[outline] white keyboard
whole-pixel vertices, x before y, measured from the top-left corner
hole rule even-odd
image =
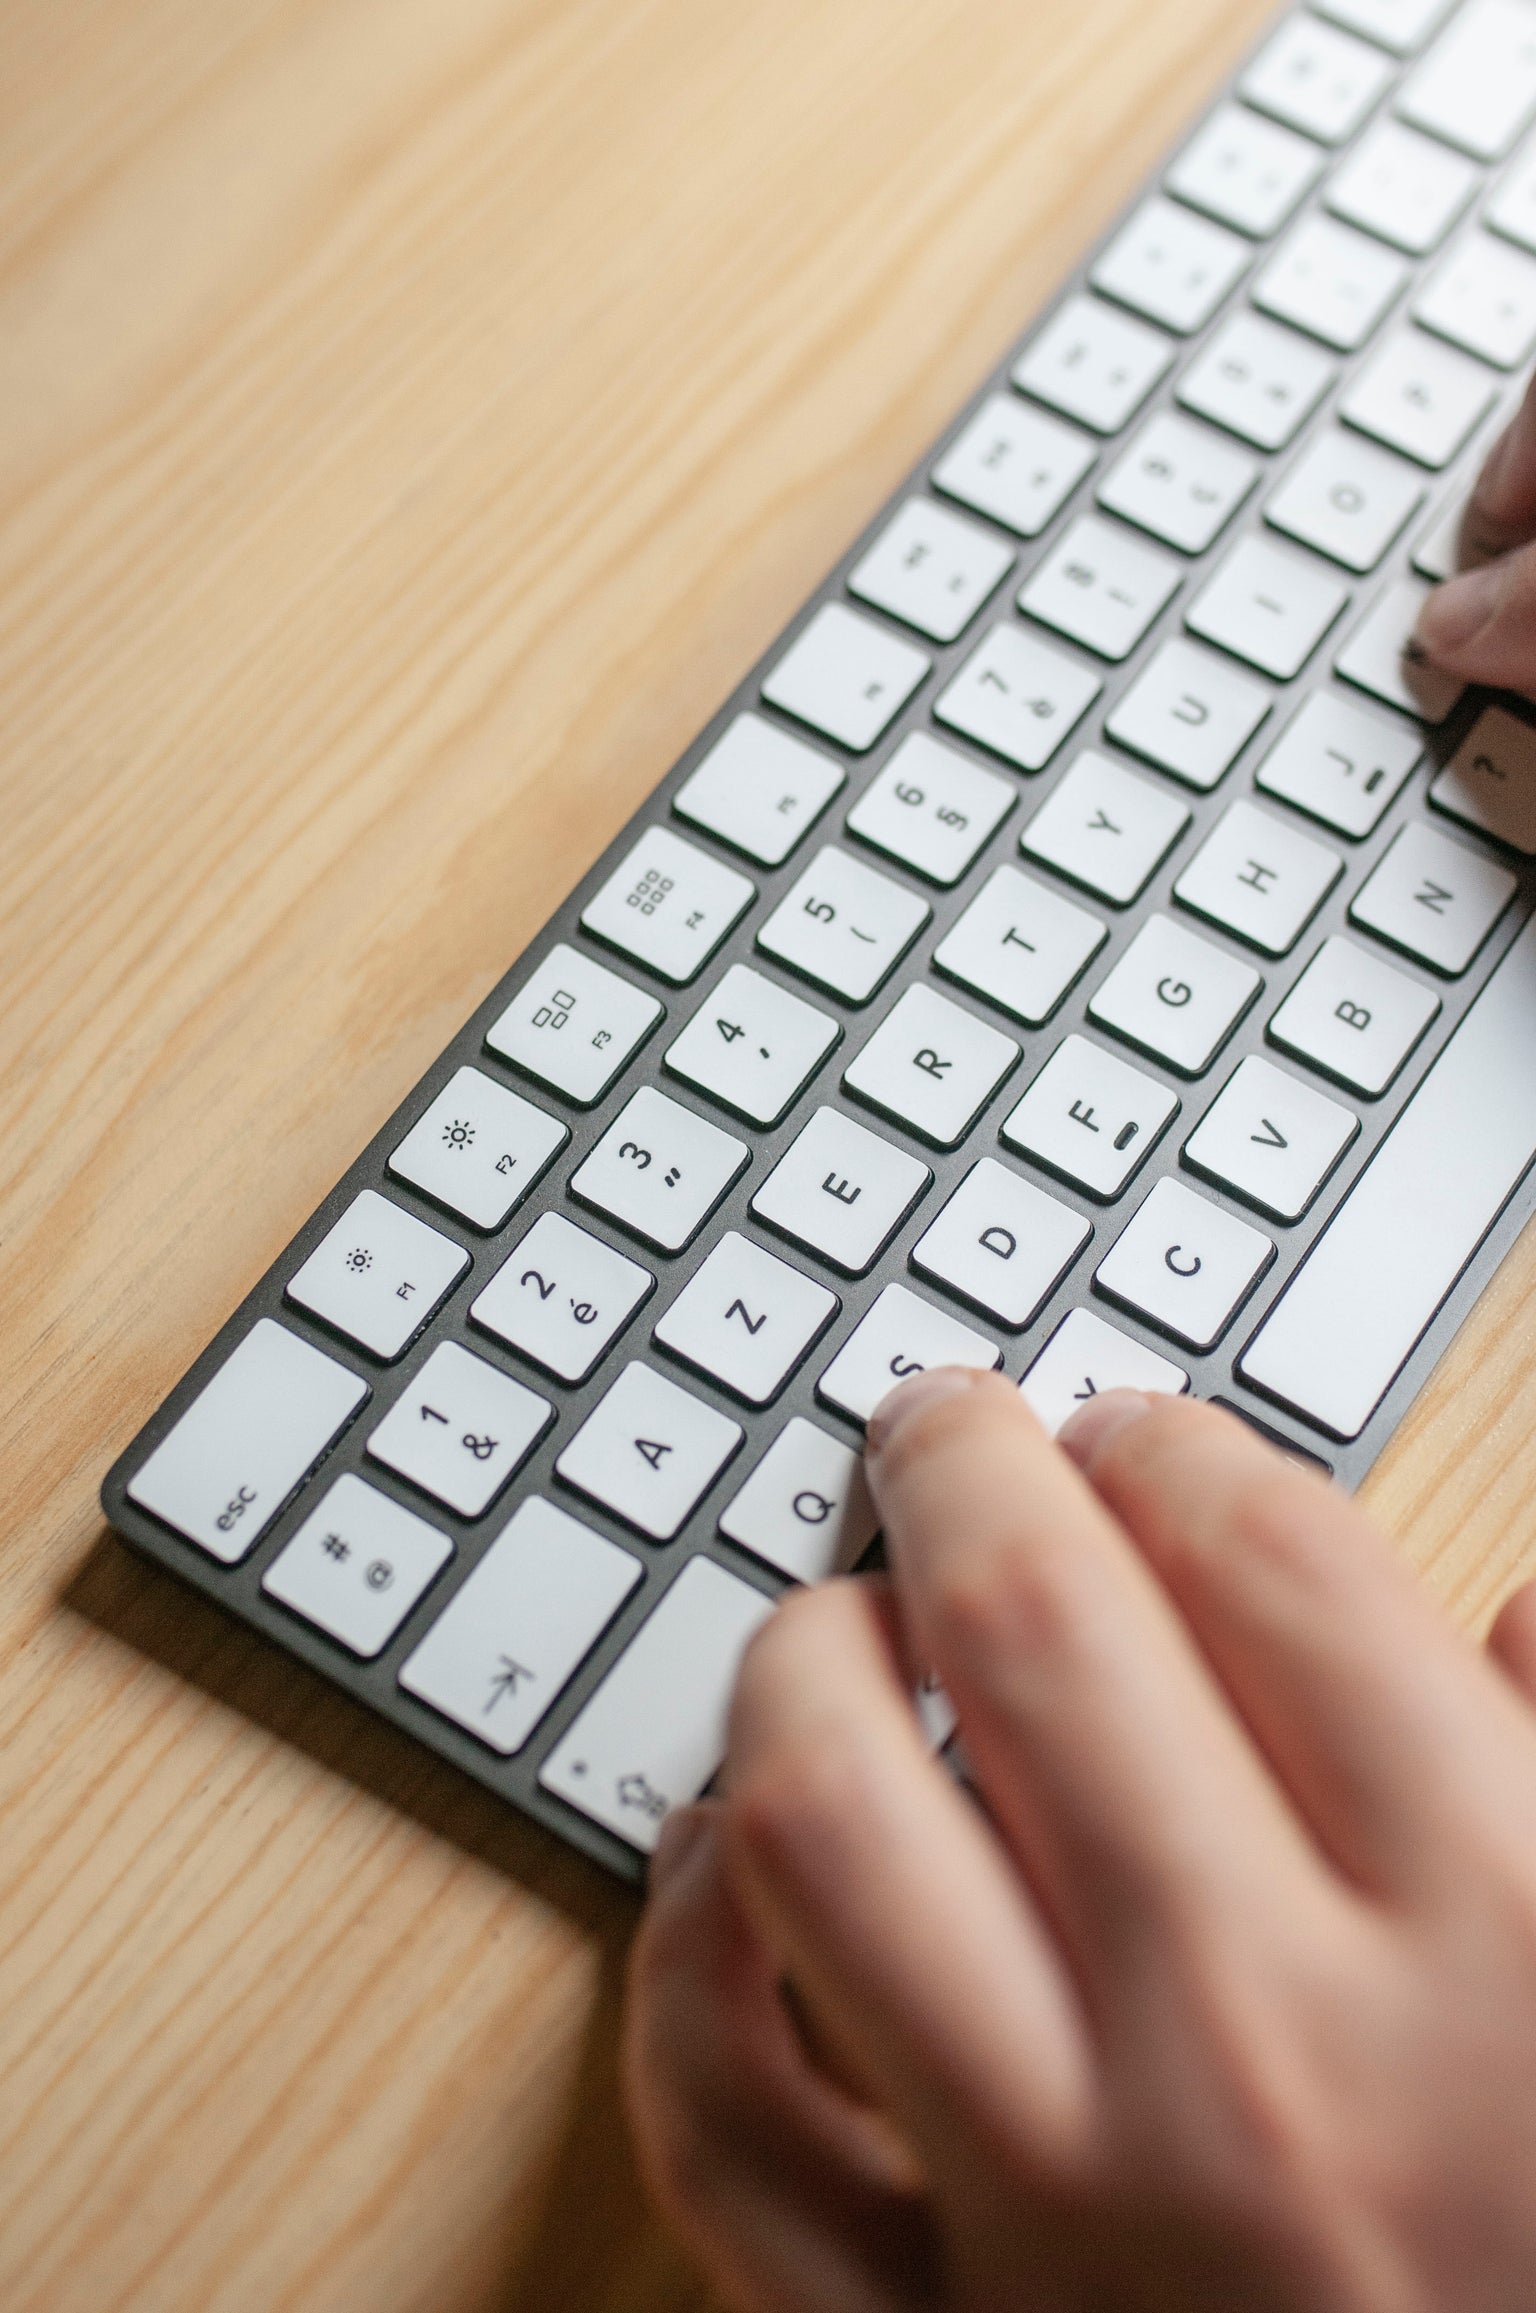
[[[876,1540],[859,1457],[863,1423],[897,1377],[945,1361],[1006,1369],[1050,1426],[1112,1384],[1216,1397],[1353,1484],[1380,1450],[1531,1208],[1536,1135],[1536,728],[1520,703],[1465,694],[1402,656],[1426,587],[1451,568],[1457,512],[1536,345],[1536,0],[1319,0],[1285,19],[1165,172],[967,411],[389,1123],[109,1475],[104,1503],[124,1536],[602,1862],[637,1873],[667,1811],[709,1783],[739,1655],[785,1585],[859,1563]]]

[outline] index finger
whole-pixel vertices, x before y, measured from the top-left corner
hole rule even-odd
[[[1517,412],[1489,453],[1462,520],[1459,561],[1464,569],[1496,558],[1536,538],[1536,381],[1534,377]]]

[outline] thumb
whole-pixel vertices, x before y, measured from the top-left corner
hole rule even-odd
[[[1493,562],[1453,577],[1428,597],[1420,614],[1415,637],[1417,649],[1431,664],[1466,681],[1536,697],[1536,546],[1526,546]]]

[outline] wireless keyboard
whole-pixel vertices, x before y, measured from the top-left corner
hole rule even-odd
[[[1536,343],[1536,96],[1534,0],[1326,0],[1290,16],[425,1077],[109,1474],[104,1506],[125,1538],[606,1865],[636,1875],[666,1813],[709,1782],[739,1654],[786,1584],[860,1561],[875,1537],[858,1461],[863,1422],[897,1378],[940,1362],[1004,1368],[1050,1426],[1116,1383],[1213,1397],[1353,1484],[1380,1450],[1531,1208],[1536,1134],[1536,732],[1518,702],[1469,695],[1403,656],[1425,589],[1452,566],[1456,514]]]

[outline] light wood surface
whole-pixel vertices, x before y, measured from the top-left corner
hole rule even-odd
[[[94,1502],[100,1472],[265,1264],[1252,37],[1265,0],[9,0],[0,13],[0,1200],[4,1365],[0,1386],[0,2298],[9,2313],[680,2313],[704,2297],[643,2210],[618,2116],[612,2043],[630,1902],[561,1850],[115,1546]],[[1536,1490],[1536,1351],[1519,1321],[1536,1269],[1527,1240],[1376,1479],[1370,1497],[1461,1613],[1480,1621],[1530,1558]]]

